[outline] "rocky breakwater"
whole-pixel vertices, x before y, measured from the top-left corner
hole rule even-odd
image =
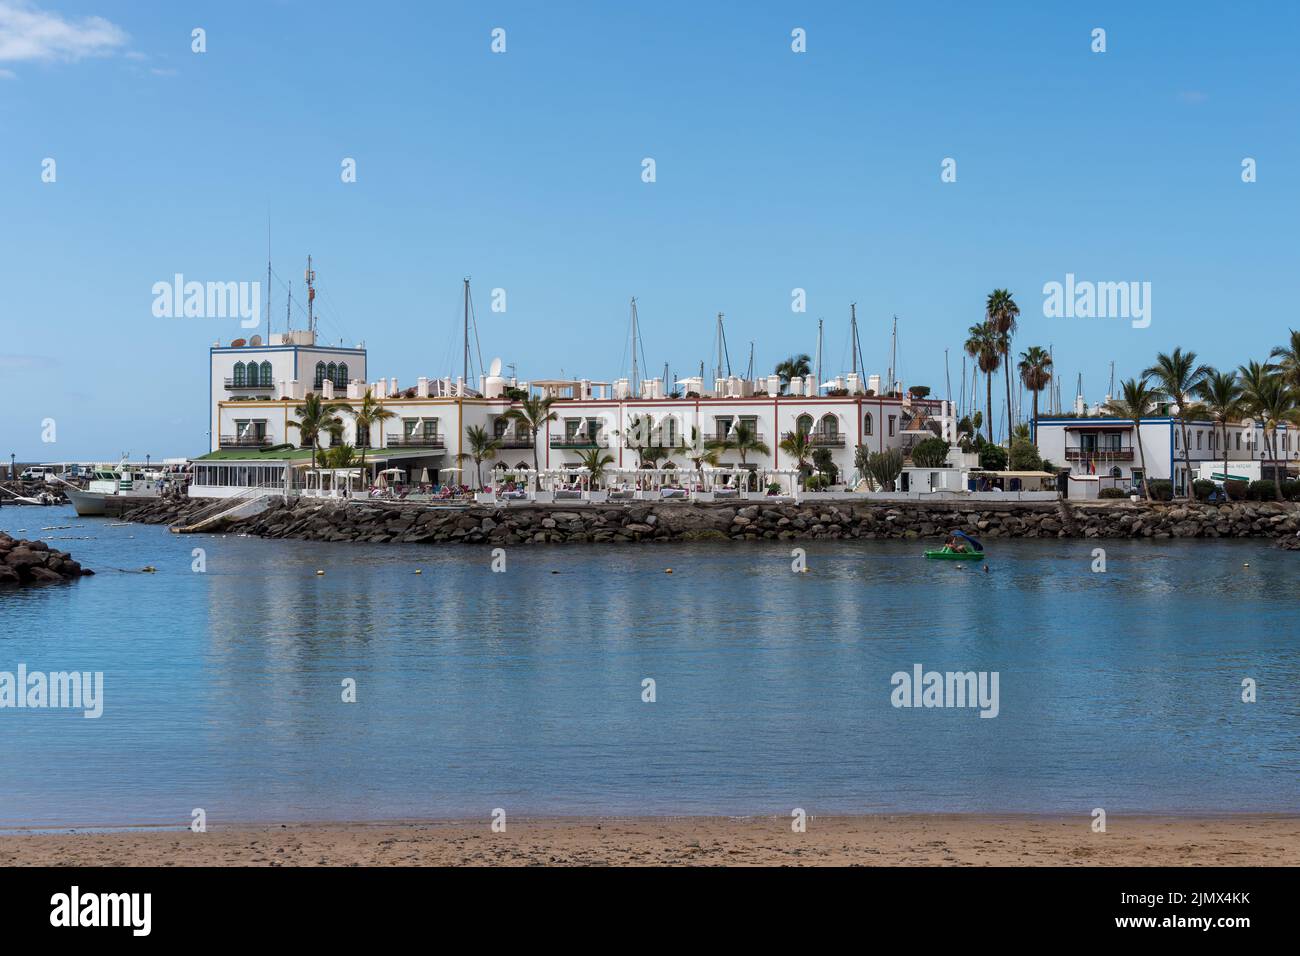
[[[1216,506],[1183,503],[1156,505],[1105,502],[1070,506],[1051,502],[834,502],[705,504],[636,502],[614,505],[483,507],[453,508],[354,501],[350,503],[276,499],[263,513],[232,525],[232,530],[265,537],[329,541],[490,543],[495,544],[693,540],[900,539],[940,538],[955,527],[986,538],[1148,538],[1293,537],[1300,528],[1300,510],[1290,504],[1246,503]]]
[[[95,574],[92,570],[84,568],[67,553],[51,549],[44,541],[17,539],[0,532],[0,586],[25,586],[52,583],[58,583],[79,577]]]

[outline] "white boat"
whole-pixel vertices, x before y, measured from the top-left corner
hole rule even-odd
[[[65,493],[79,516],[99,516],[107,514],[109,500],[120,501],[124,499],[148,499],[160,496],[163,489],[163,481],[145,477],[143,473],[122,463],[117,469],[97,469],[93,473],[87,489],[82,490],[66,482]],[[124,504],[134,504],[138,502],[131,501]]]

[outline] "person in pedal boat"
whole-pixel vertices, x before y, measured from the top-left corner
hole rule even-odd
[[[944,550],[948,552],[959,553],[964,553],[969,550],[966,542],[955,535],[950,534],[947,538],[944,545]]]

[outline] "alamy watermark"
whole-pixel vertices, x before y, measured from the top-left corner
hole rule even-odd
[[[86,719],[97,719],[103,714],[103,672],[52,672],[28,671],[25,663],[20,663],[16,672],[0,671],[0,708],[41,709],[81,709]]]
[[[1149,281],[1094,282],[1086,280],[1078,281],[1073,273],[1067,273],[1064,282],[1050,281],[1044,284],[1042,291],[1044,296],[1043,313],[1046,318],[1095,318],[1130,319],[1133,328],[1147,328],[1151,323],[1151,305],[1152,287]]]
[[[161,281],[154,283],[151,290],[153,295],[152,315],[159,318],[240,318],[240,327],[248,329],[259,327],[261,321],[260,310],[262,294],[260,281],[210,282],[186,281],[182,273],[176,273],[171,283]]]
[[[999,672],[950,672],[924,671],[923,664],[915,663],[911,672],[897,671],[890,677],[893,688],[890,696],[892,707],[899,708],[979,708],[981,718],[996,718],[999,712]]]

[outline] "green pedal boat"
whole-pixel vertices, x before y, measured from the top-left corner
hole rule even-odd
[[[952,560],[964,560],[975,561],[982,560],[985,556],[982,543],[964,531],[957,528],[950,532],[943,548],[926,550],[924,554],[927,559]],[[963,551],[956,551],[949,548],[950,543],[962,544],[967,549]]]
[[[945,549],[931,549],[924,552],[925,557],[929,559],[950,560],[982,560],[985,556],[983,552],[973,551],[959,552]]]

